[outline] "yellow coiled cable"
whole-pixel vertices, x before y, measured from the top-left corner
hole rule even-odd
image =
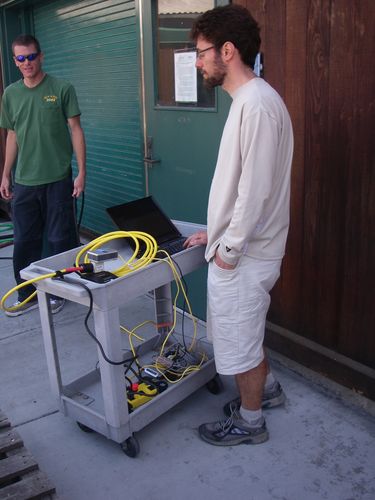
[[[5,307],[5,303],[8,297],[17,291],[25,286],[47,278],[52,278],[57,274],[54,272],[47,274],[36,277],[18,285],[7,292],[2,298],[0,304],[0,308],[6,311],[12,311],[16,310],[30,301],[36,296],[37,292],[35,291],[30,295],[26,299],[16,306]]]
[[[111,272],[117,276],[122,276],[146,266],[153,261],[156,255],[158,248],[156,240],[150,235],[144,232],[132,231],[114,231],[101,236],[93,240],[82,248],[77,254],[75,263],[78,267],[81,258],[83,257],[84,263],[88,263],[89,259],[86,252],[97,250],[96,249],[113,240],[123,238],[131,238],[135,244],[135,249],[132,255],[125,263],[115,270]],[[140,248],[139,241],[142,241],[146,247],[141,257],[137,259],[137,256]]]
[[[85,264],[89,263],[89,259],[86,253],[91,250],[94,250],[115,239],[124,238],[131,238],[135,244],[135,249],[131,257],[122,265],[112,273],[118,276],[122,276],[146,266],[153,261],[157,252],[158,248],[156,240],[150,235],[146,233],[134,231],[114,231],[103,235],[93,240],[82,248],[78,253],[75,260],[77,268],[82,255]],[[0,304],[0,308],[6,311],[12,311],[16,310],[33,299],[36,295],[36,291],[16,306],[6,307],[5,303],[8,297],[23,287],[48,278],[52,278],[56,276],[56,271],[39,276],[26,281],[8,291],[1,299]],[[140,247],[139,240],[145,244],[145,250],[138,260],[137,257]]]

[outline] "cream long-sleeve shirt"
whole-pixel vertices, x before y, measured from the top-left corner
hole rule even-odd
[[[289,114],[281,98],[275,90],[261,78],[254,78],[236,90],[232,95],[233,100],[223,132],[215,171],[211,187],[208,208],[206,261],[211,260],[217,250],[221,258],[228,264],[236,265],[243,254],[260,259],[270,260],[281,259],[284,254],[289,222],[290,178],[293,149],[293,133]]]

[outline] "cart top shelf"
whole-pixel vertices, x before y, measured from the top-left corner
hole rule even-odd
[[[94,308],[106,310],[121,306],[125,302],[166,284],[174,280],[172,271],[166,259],[152,263],[136,271],[102,284],[92,282],[81,278],[78,274],[74,273],[62,280],[49,278],[36,282],[35,285],[39,291],[49,293],[76,302],[87,305],[89,304],[88,291],[79,284],[83,284],[89,288],[92,294]],[[37,261],[21,271],[21,277],[27,280],[62,269],[73,265],[78,252],[83,247],[79,247],[69,251]],[[173,260],[177,263],[179,272],[183,275],[190,273],[205,264],[203,246],[196,246],[173,255]],[[133,253],[125,239],[117,239],[110,242],[106,247],[117,250],[122,259],[126,262]],[[182,234],[187,237],[197,231],[204,230],[206,226],[179,221],[174,222]],[[107,261],[105,270],[112,271],[119,266],[119,262]]]

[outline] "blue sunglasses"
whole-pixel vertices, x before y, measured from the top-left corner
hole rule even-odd
[[[39,53],[32,53],[28,55],[21,55],[15,56],[15,58],[18,62],[22,63],[25,62],[26,59],[31,62],[32,61],[33,61],[38,57]]]

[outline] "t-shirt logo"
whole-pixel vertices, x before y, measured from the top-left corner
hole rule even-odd
[[[58,99],[58,97],[54,95],[47,95],[43,97],[44,102],[49,103],[56,103]]]

